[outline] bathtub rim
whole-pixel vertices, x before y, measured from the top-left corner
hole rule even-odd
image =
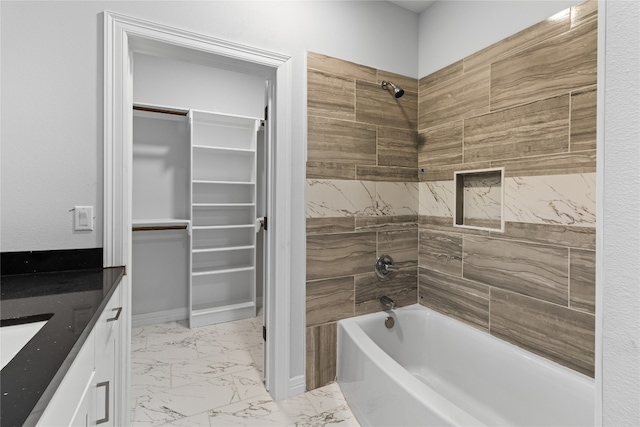
[[[379,320],[381,326],[389,313],[385,311],[379,311],[338,321],[337,358],[337,375],[336,379],[339,384],[341,371],[340,361],[342,334],[348,334],[357,347],[380,369],[388,371],[391,366],[395,376],[392,380],[406,390],[412,397],[432,408],[434,406],[427,402],[438,402],[438,406],[442,404],[442,408],[446,408],[446,416],[440,411],[435,411],[438,415],[451,418],[451,414],[459,414],[461,421],[456,416],[451,421],[457,425],[487,425],[418,379],[376,344],[370,336],[362,329],[361,324]],[[499,338],[459,320],[417,303],[412,305],[401,307],[391,311],[397,313],[420,311],[445,323],[472,333],[482,334],[484,338],[502,346],[533,363],[538,363],[551,370],[553,374],[565,376],[590,390],[595,403],[595,379],[509,342]],[[357,408],[351,408],[357,413]],[[429,395],[429,399],[422,397]]]

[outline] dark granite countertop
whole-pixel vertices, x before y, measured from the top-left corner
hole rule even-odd
[[[75,358],[124,274],[124,267],[78,270],[44,273],[9,275],[0,277],[0,312],[3,325],[20,323],[23,318],[33,316],[49,317],[48,321],[42,328],[0,372],[0,404],[1,408],[0,423],[3,427],[35,425]]]

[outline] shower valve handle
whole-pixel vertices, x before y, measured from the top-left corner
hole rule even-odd
[[[388,279],[391,272],[398,270],[394,265],[393,259],[388,255],[381,255],[377,260],[375,264],[375,271],[377,276],[381,279]]]

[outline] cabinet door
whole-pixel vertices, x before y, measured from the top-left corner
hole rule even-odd
[[[120,360],[121,332],[120,322],[124,321],[123,308],[121,298],[121,288],[119,287],[113,294],[96,326],[96,365],[94,381],[95,399],[95,410],[92,422],[96,425],[105,426],[114,426],[118,424],[116,416],[119,410],[116,399],[119,395],[120,378],[117,374],[117,365]]]
[[[94,373],[92,373],[91,379],[87,384],[84,391],[82,399],[70,423],[70,427],[88,427],[92,425],[92,414],[94,413],[95,397],[95,391],[93,384]]]
[[[115,337],[112,337],[107,343],[101,354],[96,356],[95,396],[95,424],[102,426],[116,426],[116,391],[118,390],[119,380],[116,376],[117,344]]]

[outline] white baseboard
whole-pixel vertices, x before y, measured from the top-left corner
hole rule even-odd
[[[215,307],[196,310],[191,312],[191,315],[189,327],[192,328],[220,323],[255,317],[256,313],[256,308],[254,302],[244,302],[236,304],[219,307]]]
[[[290,398],[302,394],[306,391],[306,386],[305,375],[300,375],[289,379],[289,386],[288,397]]]
[[[185,306],[184,308],[174,309],[150,313],[138,314],[132,315],[132,328],[157,324],[188,319],[188,310]]]

